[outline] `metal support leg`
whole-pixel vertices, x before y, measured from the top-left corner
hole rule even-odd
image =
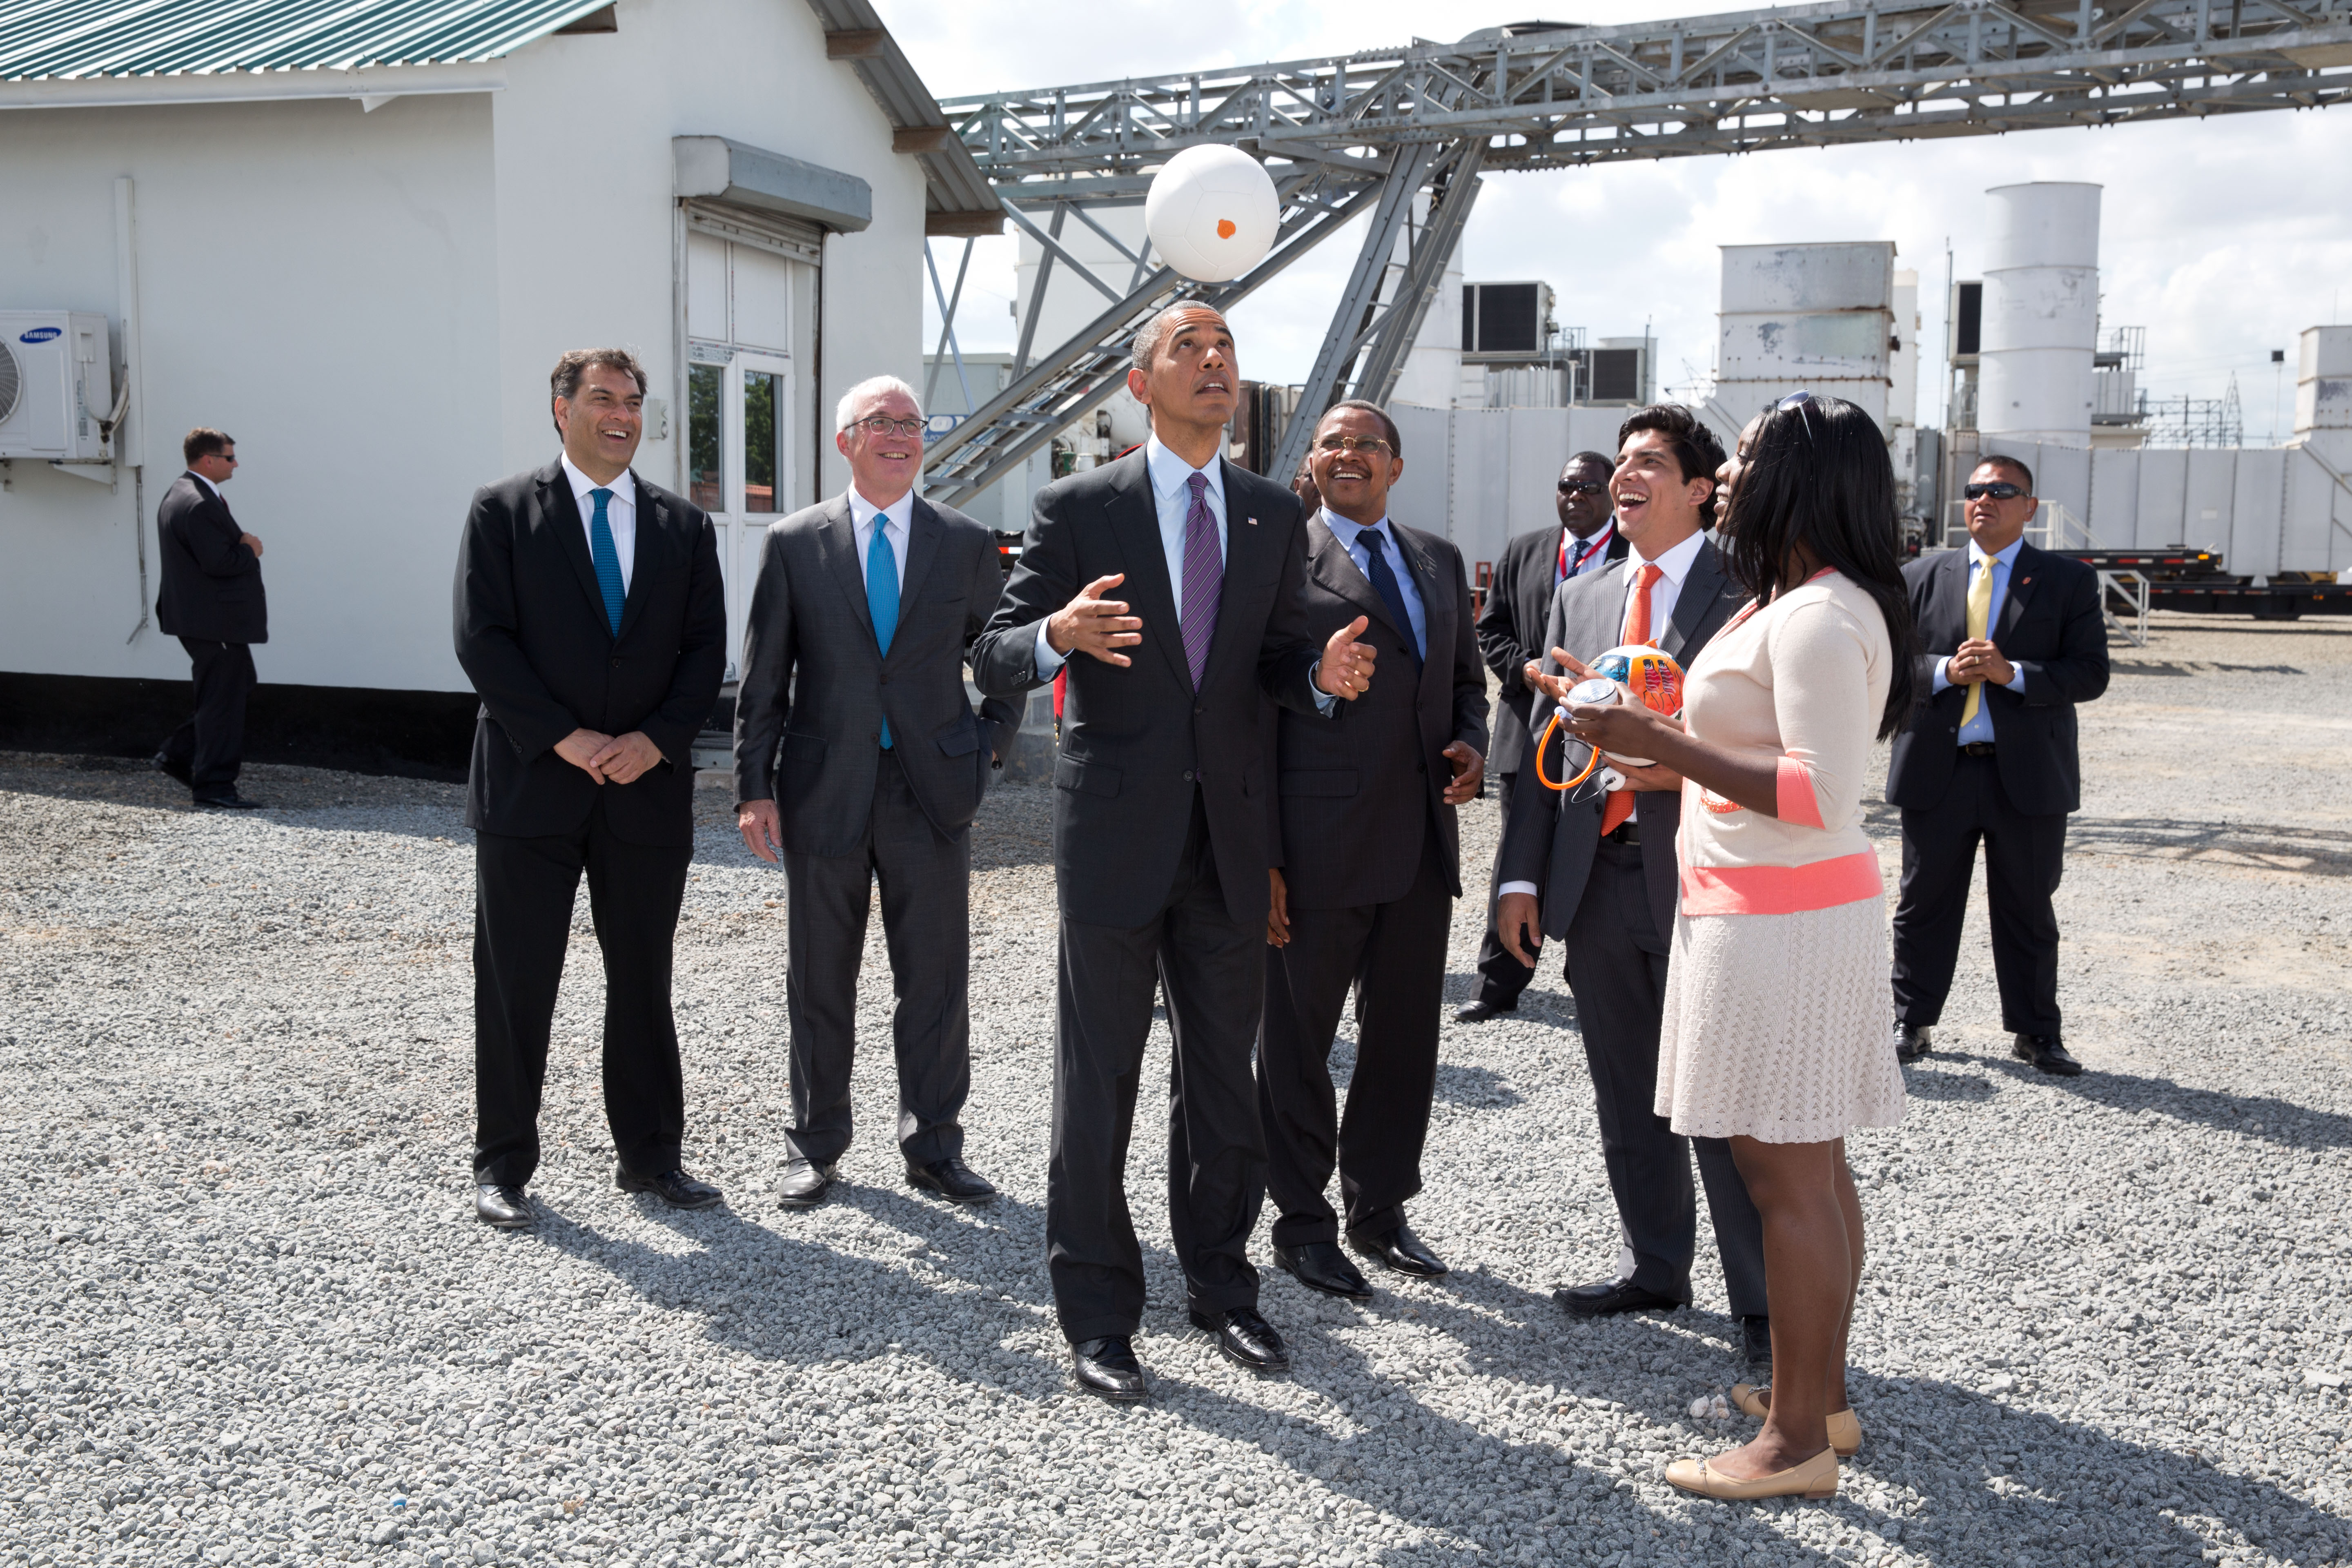
[[[1411,253],[1406,276],[1389,305],[1386,318],[1357,378],[1350,395],[1383,405],[1391,396],[1462,234],[1476,196],[1486,143],[1481,139],[1467,140],[1444,174],[1445,186]]]
[[[941,295],[939,272],[928,238],[925,244],[926,262],[933,289],[942,313],[942,334],[925,384],[923,408],[928,413],[931,408],[942,356],[951,353],[965,405],[964,413],[969,415],[975,407],[953,323],[976,241],[967,237],[951,294]]]

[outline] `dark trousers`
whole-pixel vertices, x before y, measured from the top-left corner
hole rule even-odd
[[[186,769],[193,794],[199,798],[230,790],[239,777],[247,701],[257,679],[249,645],[184,637],[179,639],[191,658],[196,711],[162,743],[161,754],[170,763]]]
[[[851,853],[830,858],[784,853],[788,879],[787,1009],[790,1026],[790,1092],[793,1121],[785,1136],[792,1153],[825,1165],[839,1160],[851,1140],[851,1091],[856,997],[873,887],[878,880],[883,926],[896,999],[892,1026],[899,1097],[897,1140],[908,1163],[919,1166],[962,1152],[962,1131],[958,1119],[969,1090],[968,946],[969,833],[942,836],[923,813],[895,752],[884,751],[864,837]]]
[[[1259,1038],[1259,1109],[1266,1142],[1268,1191],[1279,1211],[1271,1239],[1284,1247],[1338,1240],[1339,1220],[1324,1192],[1337,1166],[1349,1232],[1379,1237],[1404,1223],[1402,1205],[1422,1190],[1421,1165],[1433,1090],[1452,899],[1432,835],[1426,835],[1419,871],[1405,896],[1390,903],[1335,909],[1290,909],[1290,943],[1267,949],[1265,1014]],[[1349,988],[1355,991],[1356,1062],[1342,1120],[1328,1068],[1329,1054]]]
[[[1639,848],[1603,839],[1598,844],[1590,879],[1566,935],[1567,973],[1592,1079],[1605,1166],[1629,1258],[1621,1258],[1619,1274],[1643,1289],[1687,1302],[1692,1297],[1690,1272],[1696,1248],[1696,1196],[1690,1165],[1695,1152],[1725,1273],[1730,1313],[1738,1317],[1768,1315],[1760,1219],[1723,1139],[1683,1139],[1654,1108],[1669,944],[1656,929]]]
[[[1132,929],[1061,921],[1047,1222],[1048,1262],[1060,1325],[1070,1342],[1137,1332],[1145,1300],[1145,1275],[1125,1189],[1125,1167],[1156,989],[1164,994],[1173,1045],[1169,1109],[1169,1196],[1172,1241],[1192,1310],[1216,1311],[1256,1304],[1259,1280],[1245,1250],[1263,1203],[1264,1157],[1251,1062],[1264,992],[1265,923],[1234,921],[1226,909],[1197,791],[1190,830],[1166,903],[1157,918]]]
[[[579,881],[584,868],[605,977],[602,1074],[607,1120],[621,1164],[647,1175],[678,1167],[684,1121],[682,1074],[671,1006],[673,943],[691,855],[691,846],[646,846],[621,841],[607,827],[601,801],[578,832],[538,838],[477,834],[478,890],[475,942],[477,1102],[476,1178],[483,1184],[522,1185],[540,1163],[538,1127],[552,1019]]]
[[[1521,963],[1504,948],[1496,930],[1496,912],[1499,864],[1490,873],[1486,924],[1475,966],[1481,976],[1477,1000],[1504,1011],[1515,1008],[1518,998],[1535,976],[1536,969]],[[1500,821],[1508,824],[1512,799],[1517,775],[1517,771],[1498,774]],[[1543,787],[1531,779],[1531,787]]]
[[[1957,755],[1950,784],[1942,803],[1932,808],[1906,808],[1901,812],[1902,867],[1897,906],[1893,918],[1893,995],[1898,1019],[1923,1027],[1937,1023],[1954,977],[1979,843],[1983,842],[1994,963],[2005,1029],[2016,1034],[2058,1036],[2062,1030],[2057,989],[2059,932],[2052,900],[2063,875],[2066,814],[2021,814],[2011,804],[2000,779],[1996,756]]]

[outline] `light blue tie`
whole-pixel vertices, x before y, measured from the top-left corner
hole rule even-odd
[[[595,488],[590,492],[594,501],[591,530],[593,568],[607,615],[610,630],[616,637],[622,619],[625,591],[614,540],[608,519],[607,507],[613,492],[607,488]]]
[[[887,658],[898,616],[899,591],[895,553],[887,532],[887,518],[877,512],[873,521],[873,534],[866,564],[866,585],[869,608],[880,653]],[[879,735],[881,748],[889,750],[894,744],[887,718],[882,721]]]

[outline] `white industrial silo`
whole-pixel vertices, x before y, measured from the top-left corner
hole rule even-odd
[[[1890,242],[1723,246],[1716,400],[1737,426],[1798,388],[1847,399],[1863,408],[1885,431],[1889,429],[1890,357],[1898,334],[1894,310],[1895,247]]]
[[[2097,261],[2100,186],[2093,184],[2039,182],[1991,188],[1987,194],[1990,203],[1990,253],[1983,286],[1978,425],[1989,447],[2023,443],[2088,449],[2095,395],[2094,361],[2097,322]]]

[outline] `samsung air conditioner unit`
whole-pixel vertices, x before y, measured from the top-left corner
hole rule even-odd
[[[59,310],[0,310],[0,458],[102,465],[111,460],[110,438],[115,410],[107,317],[98,313]]]

